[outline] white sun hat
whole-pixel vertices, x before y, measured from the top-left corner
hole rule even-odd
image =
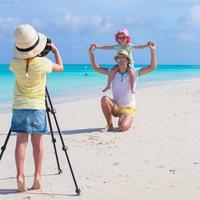
[[[36,56],[44,50],[47,42],[47,37],[44,35],[40,33],[36,32],[36,30],[31,26],[27,24],[23,24],[16,28],[14,35],[15,39],[14,54],[14,56],[18,58],[22,58],[26,59],[27,58],[31,58]]]

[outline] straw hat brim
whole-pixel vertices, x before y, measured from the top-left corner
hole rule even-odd
[[[39,38],[39,42],[37,46],[33,49],[29,51],[25,52],[19,51],[16,47],[15,45],[14,48],[14,56],[18,58],[22,58],[26,59],[28,58],[32,58],[36,56],[42,52],[46,46],[47,41],[47,37],[43,34],[42,33],[38,33]]]
[[[114,55],[114,60],[117,62],[118,57],[121,56],[126,56],[126,59],[127,57],[129,64],[131,60],[130,57],[126,54],[121,53],[117,54],[115,57]]]

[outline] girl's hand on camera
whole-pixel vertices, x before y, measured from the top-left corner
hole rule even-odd
[[[51,43],[47,43],[47,46],[50,46],[53,53],[54,53],[58,50],[57,49],[53,42]]]

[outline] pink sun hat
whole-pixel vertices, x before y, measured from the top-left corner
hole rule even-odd
[[[118,35],[120,34],[124,34],[127,38],[127,43],[130,43],[131,42],[131,38],[127,29],[123,28],[121,29],[115,34],[115,38],[116,42],[118,42],[119,44]]]

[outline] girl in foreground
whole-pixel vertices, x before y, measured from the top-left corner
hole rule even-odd
[[[14,92],[13,111],[11,126],[11,131],[17,133],[15,155],[17,174],[17,186],[19,192],[25,192],[27,189],[25,184],[24,167],[25,154],[28,141],[28,135],[31,134],[31,138],[35,168],[33,186],[29,189],[41,189],[41,175],[43,156],[43,150],[42,135],[47,133],[46,111],[45,104],[45,96],[46,74],[54,71],[59,72],[63,71],[63,63],[59,51],[54,44],[50,43],[46,36],[40,33],[37,33],[33,27],[27,24],[23,24],[17,28],[14,34],[15,38],[14,57],[9,67],[16,77]],[[44,56],[51,50],[54,54],[55,58],[55,63]]]

